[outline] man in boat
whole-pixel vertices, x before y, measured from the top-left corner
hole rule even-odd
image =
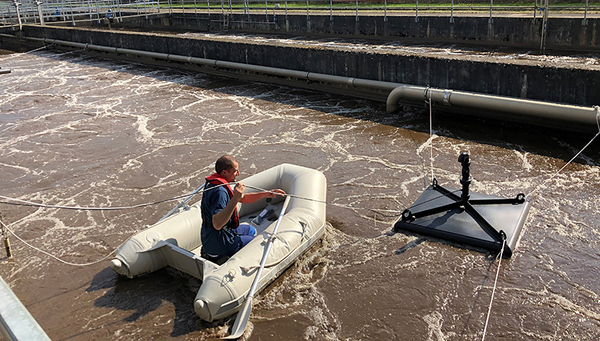
[[[224,155],[215,162],[215,173],[206,178],[206,184],[201,203],[201,209],[203,221],[201,232],[201,237],[204,250],[211,257],[218,258],[225,256],[231,256],[251,241],[255,237],[256,231],[250,224],[240,224],[237,207],[237,203],[252,203],[264,198],[272,198],[278,195],[285,195],[284,191],[280,189],[254,193],[244,193],[245,185],[238,181],[232,190],[230,184],[236,181],[236,177],[240,174],[238,164],[232,156]]]

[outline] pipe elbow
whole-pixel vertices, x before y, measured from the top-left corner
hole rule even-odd
[[[386,111],[387,113],[391,113],[397,110],[398,108],[398,103],[399,101],[402,97],[402,93],[405,87],[406,86],[402,85],[395,88],[388,94],[386,102]]]

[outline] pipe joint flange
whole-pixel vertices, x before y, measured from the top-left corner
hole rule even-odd
[[[428,84],[427,86],[423,91],[423,96],[425,103],[428,103],[429,101],[428,95],[429,93],[430,87]]]
[[[445,90],[443,98],[443,104],[447,106],[451,106],[450,98],[451,96],[453,91],[451,90]]]

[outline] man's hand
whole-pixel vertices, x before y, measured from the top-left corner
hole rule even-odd
[[[265,196],[268,198],[275,198],[277,195],[284,196],[287,194],[282,190],[280,189],[276,189],[266,193],[268,194]]]
[[[238,181],[236,185],[234,188],[234,195],[233,199],[237,202],[238,202],[242,199],[244,191],[245,191],[245,186],[243,183],[239,182]]]

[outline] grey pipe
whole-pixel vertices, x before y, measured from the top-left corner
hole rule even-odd
[[[11,73],[11,69],[0,69],[0,74],[7,74]]]
[[[386,102],[386,109],[388,113],[397,110],[398,102],[402,100],[407,101],[432,101],[448,106],[453,106],[484,111],[493,111],[537,119],[559,121],[597,127],[599,111],[598,107],[585,107],[508,97],[482,94],[443,89],[434,89],[425,87],[406,85],[401,85],[390,92]]]
[[[40,38],[25,38],[51,44],[55,44],[90,50],[140,56],[151,58],[229,69],[260,73],[274,76],[291,78],[344,86],[361,89],[373,89],[383,91],[389,91],[386,102],[386,111],[389,113],[397,111],[399,101],[421,102],[430,100],[448,106],[485,111],[503,112],[517,117],[541,120],[549,120],[567,123],[582,124],[587,126],[598,127],[598,121],[599,111],[598,107],[587,107],[508,97],[443,89],[436,89],[420,86],[339,76],[240,63],[161,53],[103,46]]]

